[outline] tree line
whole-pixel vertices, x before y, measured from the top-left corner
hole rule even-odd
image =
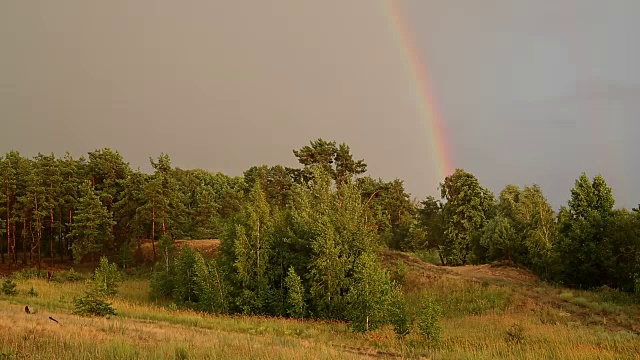
[[[253,166],[240,177],[174,167],[166,153],[150,159],[153,172],[145,173],[131,167],[118,152],[107,148],[89,152],[86,157],[43,155],[27,158],[12,150],[0,158],[0,226],[2,263],[42,264],[43,257],[75,260],[139,248],[143,239],[151,239],[154,259],[164,262],[165,275],[173,274],[178,262],[161,240],[216,238],[222,239],[221,255],[214,270],[227,291],[242,303],[227,307],[269,313],[282,313],[289,286],[304,288],[304,306],[310,313],[330,315],[342,308],[358,269],[371,268],[358,259],[378,261],[377,250],[382,247],[406,251],[432,251],[438,254],[442,265],[474,264],[502,260],[525,266],[544,278],[577,287],[587,288],[605,285],[633,292],[640,286],[640,215],[637,210],[615,209],[611,190],[599,174],[591,179],[584,173],[576,180],[569,203],[555,213],[538,185],[506,186],[497,197],[481,185],[475,176],[459,168],[440,183],[440,199],[431,196],[419,202],[412,200],[400,178],[389,181],[366,176],[367,163],[354,158],[348,145],[320,139],[292,152],[302,167]]]

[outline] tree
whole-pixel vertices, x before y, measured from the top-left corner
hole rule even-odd
[[[148,238],[151,227],[152,217],[148,209],[144,192],[147,188],[150,176],[142,173],[138,170],[131,173],[123,183],[123,191],[120,193],[118,201],[113,205],[113,215],[121,235],[125,240],[121,243],[126,244],[128,240],[133,238],[137,240],[138,256],[142,255],[141,247],[143,238]],[[142,259],[137,260],[142,261]]]
[[[243,210],[241,223],[236,225],[234,246],[235,260],[234,264],[241,287],[239,305],[245,313],[262,313],[268,301],[269,290],[269,258],[271,251],[272,214],[263,191],[257,181],[249,195],[249,200]]]
[[[390,319],[389,315],[391,311],[391,307],[393,299],[393,288],[388,271],[384,269],[377,256],[371,252],[365,252],[357,259],[354,269],[353,282],[347,295],[346,300],[348,305],[347,314],[348,319],[351,320],[351,327],[357,331],[367,331],[374,330],[385,324],[389,323]]]
[[[83,195],[79,202],[73,224],[71,225],[72,231],[68,236],[73,240],[72,250],[74,259],[77,264],[82,257],[90,253],[104,250],[106,245],[113,239],[112,228],[114,224],[111,215],[102,204],[96,193],[88,182],[83,185],[82,193]]]
[[[458,168],[453,174],[445,178],[444,182],[440,185],[442,198],[447,200],[444,206],[445,239],[442,254],[445,261],[448,265],[466,264],[472,248],[472,237],[476,236],[490,218],[492,214],[494,203],[494,196],[489,190],[482,187],[475,176]]]
[[[412,248],[418,250],[427,250],[436,249],[440,258],[441,264],[445,265],[443,250],[445,239],[444,206],[441,202],[437,200],[432,196],[428,196],[425,200],[420,203],[420,207],[417,210],[417,220],[411,234],[412,242]]]
[[[111,303],[107,302],[106,298],[113,296],[117,293],[117,284],[121,279],[120,274],[115,264],[110,264],[106,257],[101,257],[99,266],[95,271],[90,283],[90,290],[85,292],[85,296],[74,299],[74,309],[73,313],[83,316],[101,316],[116,315],[115,309],[113,308]]]
[[[498,215],[489,221],[483,230],[481,240],[481,244],[487,248],[491,257],[493,258],[506,257],[510,264],[513,264],[513,255],[514,249],[521,245],[519,236],[517,236],[511,223],[511,221],[502,215]]]
[[[326,141],[320,138],[297,150],[292,150],[300,164],[304,165],[305,170],[301,176],[306,183],[313,174],[311,167],[319,167],[331,176],[336,183],[338,191],[345,180],[366,172],[367,166],[364,160],[354,160],[353,156],[348,145],[344,144],[337,145],[335,141]]]
[[[62,249],[60,251],[61,258],[68,254],[72,259],[72,254],[68,251],[73,248],[69,241],[72,240],[69,234],[72,230],[74,212],[78,205],[78,201],[82,196],[80,192],[84,181],[86,181],[86,163],[84,158],[75,159],[67,152],[64,157],[58,160],[58,166],[60,173],[61,180],[60,199],[58,202],[58,211],[60,215],[60,220],[64,225],[59,226],[59,235]],[[64,238],[64,244],[61,243]]]
[[[612,218],[614,201],[611,191],[602,177],[598,174],[591,182],[584,172],[576,181],[574,187],[571,191],[571,197],[566,208],[562,208],[558,216],[559,228],[559,236],[558,243],[554,250],[560,279],[572,286],[592,287],[613,282],[610,264],[615,256],[609,236],[609,228],[614,226],[616,220]]]
[[[117,200],[119,195],[123,189],[122,181],[125,180],[131,171],[129,163],[125,162],[121,154],[108,148],[94,150],[88,153],[88,163],[87,165],[88,175],[91,180],[94,190],[101,201],[108,211],[112,212],[112,206]]]
[[[100,260],[99,266],[95,270],[91,281],[91,285],[93,292],[101,296],[109,297],[117,294],[118,284],[122,279],[121,275],[115,263],[109,263],[108,259],[103,256]]]
[[[540,187],[535,184],[531,186],[525,186],[522,190],[516,185],[507,185],[500,194],[496,209],[498,215],[485,226],[480,243],[481,248],[478,253],[484,250],[489,251],[486,255],[486,260],[495,260],[504,259],[524,265],[533,267],[537,272],[544,272],[548,264],[548,259],[552,245],[555,239],[555,232],[556,228],[553,210],[542,193]]]
[[[217,264],[215,260],[205,260],[201,254],[197,253],[196,256],[195,271],[196,291],[200,304],[200,309],[214,313],[225,313],[229,311],[229,297],[228,299],[229,290],[228,285],[224,282],[225,275]]]
[[[155,162],[151,157],[150,160],[151,164],[155,171],[143,189],[143,196],[146,204],[138,210],[143,211],[150,216],[151,224],[151,236],[154,261],[156,258],[156,248],[155,244],[156,232],[156,224],[160,225],[162,236],[167,235],[175,236],[178,232],[183,211],[181,195],[178,191],[177,183],[171,175],[172,170],[170,158],[167,154],[162,153]]]
[[[48,213],[49,229],[49,253],[52,264],[54,257],[54,244],[56,236],[55,225],[55,213],[59,206],[59,199],[62,193],[62,186],[63,179],[60,173],[59,163],[56,159],[53,153],[49,155],[38,155],[35,160],[35,169],[42,182],[42,186],[46,189],[42,205],[44,210]]]
[[[4,160],[0,161],[0,203],[3,207],[5,218],[3,229],[6,229],[5,233],[7,246],[7,253],[12,262],[17,264],[16,241],[16,226],[19,206],[18,203],[19,197],[22,196],[21,192],[26,186],[24,174],[25,167],[24,166],[25,159],[16,151],[10,151],[5,155]],[[2,261],[4,262],[4,255]]]
[[[304,289],[301,279],[296,273],[294,267],[289,267],[288,273],[285,279],[285,285],[287,289],[287,313],[295,318],[303,318],[305,310]]]
[[[357,179],[356,185],[361,189],[362,195],[362,200],[365,204],[368,214],[372,220],[377,226],[379,235],[383,243],[386,243],[390,248],[397,249],[407,250],[411,248],[412,244],[408,242],[410,229],[415,219],[415,207],[410,199],[410,195],[405,191],[403,180],[397,179],[390,182],[385,182],[380,179],[377,181],[369,177],[363,177]]]

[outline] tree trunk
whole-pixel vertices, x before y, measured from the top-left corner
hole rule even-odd
[[[510,246],[509,246],[507,250],[508,252],[508,257],[509,265],[513,265],[512,256],[512,250]]]
[[[26,223],[26,219],[27,218],[23,219],[23,226],[22,237],[23,257],[23,265],[25,265],[27,264],[27,260],[26,253],[27,255],[26,238],[27,228]]]
[[[9,194],[7,188],[7,195],[6,218],[7,224],[6,222],[7,228],[7,254],[10,259],[11,257],[11,232],[10,203]],[[4,258],[4,254],[3,253],[2,260],[3,265],[5,262]]]
[[[16,243],[16,224],[14,221],[13,225],[12,238],[12,246],[11,246],[13,257],[13,261],[16,266],[17,264]]]
[[[68,236],[65,236],[65,243],[64,247],[65,247],[63,251],[65,254],[68,253],[69,249],[69,241]],[[70,209],[69,212],[69,229],[71,228],[73,221],[72,223],[73,215],[73,209]],[[69,254],[70,260],[72,260],[72,256],[70,255]]]
[[[151,238],[152,242],[153,258],[154,263],[156,259],[155,239],[155,200],[153,200],[152,207],[152,234]]]
[[[64,261],[64,257],[63,240],[63,235],[62,226],[63,228],[62,214],[61,214],[59,230],[59,235],[58,233],[59,238],[58,251],[59,249],[60,261],[62,262]]]
[[[50,212],[50,257],[51,265],[53,268],[54,262],[54,216],[53,209],[51,209]]]
[[[32,265],[34,262],[34,253],[35,249],[34,245],[35,241],[35,237],[33,229],[33,224],[30,224],[31,241],[30,244],[30,261]]]

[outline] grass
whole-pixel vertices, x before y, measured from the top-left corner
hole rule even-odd
[[[122,283],[112,303],[119,315],[109,318],[87,318],[71,315],[73,298],[82,295],[87,285],[83,282],[51,282],[38,278],[16,279],[18,295],[12,296],[0,295],[0,329],[11,329],[0,333],[0,359],[346,359],[379,358],[488,359],[637,359],[640,352],[640,337],[633,327],[638,325],[638,306],[633,299],[609,289],[594,291],[571,291],[542,284],[524,285],[473,279],[448,273],[408,258],[408,272],[405,277],[405,289],[411,309],[415,309],[422,294],[433,297],[443,309],[441,341],[435,345],[426,344],[412,335],[399,340],[388,327],[368,334],[352,333],[344,323],[325,321],[302,321],[278,318],[235,316],[218,316],[177,309],[164,302],[149,302],[147,281],[140,277],[131,277]],[[605,324],[592,322],[604,312],[610,318],[627,316],[626,325],[610,320]],[[23,309],[28,304],[33,313],[28,316]],[[34,297],[28,294],[32,287],[38,295]],[[60,324],[49,321],[49,315],[58,320]]]

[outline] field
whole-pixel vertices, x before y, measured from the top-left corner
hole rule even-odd
[[[412,255],[387,251],[383,256],[390,269],[403,262],[408,271],[402,280],[410,303],[416,302],[423,291],[436,298],[443,310],[441,342],[429,344],[412,335],[399,340],[389,328],[365,334],[352,333],[344,323],[233,316],[215,316],[182,310],[168,303],[151,303],[148,298],[149,281],[131,275],[122,283],[113,304],[119,315],[109,318],[88,318],[71,315],[73,298],[81,295],[87,287],[83,281],[49,282],[43,279],[16,279],[18,294],[13,296],[0,295],[0,359],[311,359],[412,358],[435,359],[640,359],[640,308],[630,296],[606,289],[588,292],[568,290],[543,283],[525,271],[498,264],[478,267],[444,268],[429,264]],[[30,306],[31,314],[25,314],[24,305]],[[38,296],[28,295],[33,287]]]

